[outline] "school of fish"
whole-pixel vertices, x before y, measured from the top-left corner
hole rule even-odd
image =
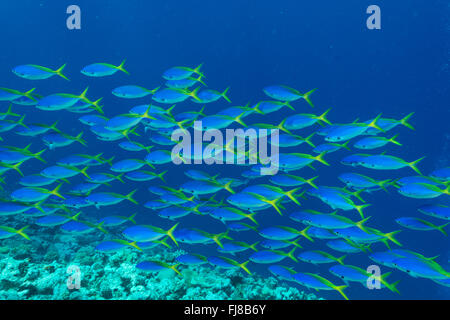
[[[300,91],[284,85],[273,85],[262,88],[268,100],[240,106],[232,106],[227,87],[224,91],[209,89],[200,65],[196,67],[173,67],[163,72],[160,84],[151,88],[128,84],[112,89],[111,93],[118,102],[131,107],[127,113],[111,115],[100,97],[93,98],[87,88],[81,93],[54,93],[43,95],[31,86],[26,91],[0,87],[0,100],[4,105],[0,118],[0,182],[15,187],[7,198],[0,201],[0,215],[12,220],[22,215],[33,218],[35,225],[73,234],[100,232],[107,234],[119,228],[121,236],[99,243],[95,249],[107,253],[128,247],[141,252],[156,246],[174,247],[180,246],[188,253],[177,257],[174,263],[152,260],[139,263],[136,268],[150,272],[171,269],[181,276],[180,266],[208,264],[221,268],[237,268],[251,275],[252,265],[263,264],[281,281],[294,282],[312,290],[336,290],[343,298],[348,299],[345,289],[356,281],[365,286],[368,278],[375,278],[388,290],[400,295],[398,283],[389,272],[375,276],[364,267],[346,264],[349,255],[365,254],[373,263],[420,278],[425,278],[443,286],[450,286],[450,272],[446,269],[447,261],[408,249],[408,244],[399,242],[397,235],[403,228],[413,232],[438,231],[445,239],[450,217],[450,207],[438,202],[450,194],[450,167],[439,169],[424,176],[418,165],[423,158],[402,159],[399,136],[415,128],[410,124],[411,113],[400,119],[384,118],[380,113],[372,118],[345,123],[335,123],[329,120],[330,109],[317,112],[311,98],[316,90]],[[193,165],[183,165],[186,182],[175,185],[164,178],[172,167],[171,149],[178,143],[170,137],[175,129],[191,130],[195,120],[202,121],[203,129],[223,129],[234,126],[258,129],[279,129],[279,172],[274,175],[260,175],[261,164],[242,164],[241,176],[227,176],[227,167],[211,165],[204,172]],[[399,230],[381,230],[377,227],[376,204],[365,203],[366,193],[395,191],[405,197],[429,200],[408,216],[393,216]],[[47,112],[71,112],[87,129],[73,136],[64,132],[62,120],[52,123],[32,123],[34,108]],[[66,64],[57,69],[29,64],[12,68],[14,74],[33,83],[54,77],[70,80],[63,72]],[[134,207],[129,214],[104,216],[96,221],[82,214],[85,207],[101,208],[115,205],[128,200]],[[118,66],[106,63],[95,63],[84,67],[81,72],[84,76],[101,78],[119,73],[129,74],[124,61]],[[348,170],[337,175],[335,186],[320,185],[320,166],[346,165]],[[220,220],[223,224],[223,231],[218,233],[205,229],[185,227],[184,222],[194,215],[205,221]],[[28,234],[26,225],[17,229],[5,225],[0,227],[0,240],[18,236],[27,242],[34,234]],[[388,171],[390,179],[378,180],[357,172],[358,167]],[[329,273],[301,272],[305,264],[330,264]],[[47,163],[48,154],[57,148],[65,148],[66,156],[53,163]],[[129,157],[120,159],[109,153],[111,143],[128,152]],[[270,114],[282,110],[288,115],[279,123],[270,123]],[[198,253],[200,245],[213,246],[218,254],[205,256]],[[216,102],[228,105],[215,114],[208,114],[208,104]],[[20,146],[8,145],[7,134],[19,135],[23,141]],[[93,152],[89,147],[89,139],[104,141],[104,148]],[[86,154],[71,153],[70,146],[76,142],[86,147]],[[22,172],[21,164],[34,160],[33,172]],[[397,147],[396,156],[382,150],[388,143]],[[131,190],[126,194],[114,192],[116,183],[122,189],[127,184]],[[138,203],[133,195],[139,190],[147,201]],[[323,202],[330,210],[318,210],[315,200]],[[132,99],[145,98],[147,103],[133,106]],[[338,164],[330,160],[330,153],[340,154]],[[140,216],[152,221],[151,225],[138,223]],[[235,156],[248,160],[249,154],[236,152]],[[295,267],[282,265],[284,260],[293,260]],[[260,224],[260,215],[271,224]],[[165,220],[171,220],[170,227],[163,228]],[[255,241],[242,241],[244,234]]]

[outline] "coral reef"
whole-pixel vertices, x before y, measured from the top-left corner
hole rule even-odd
[[[76,236],[60,234],[51,235],[48,231],[28,243],[17,237],[0,241],[0,299],[135,299],[220,299],[319,299],[313,294],[308,294],[279,281],[272,277],[264,278],[256,274],[250,276],[239,270],[224,270],[208,265],[185,267],[179,267],[182,276],[176,275],[172,270],[162,271],[158,273],[150,273],[134,268],[137,263],[151,258],[172,263],[175,257],[185,252],[175,249],[155,248],[143,253],[131,248],[125,248],[117,252],[106,254],[95,250],[95,244],[99,242],[99,234]],[[79,289],[68,289],[67,280],[70,275],[67,271],[70,265],[76,265],[81,272]]]

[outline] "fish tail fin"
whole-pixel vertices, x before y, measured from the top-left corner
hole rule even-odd
[[[193,68],[193,72],[197,74],[201,77],[205,77],[203,73],[201,72],[200,71],[200,70],[203,65],[203,63],[199,64],[194,70]]]
[[[444,234],[446,237],[447,235],[447,234],[445,230],[443,229],[450,224],[450,222],[445,224],[444,224],[440,226],[437,226],[436,229],[437,230]]]
[[[199,82],[205,86],[206,87],[207,87],[206,83],[201,79],[205,76],[203,74],[199,74],[197,78],[194,78],[195,81]]]
[[[50,127],[49,125],[49,129],[50,129],[58,133],[61,133],[61,130],[60,130],[56,127],[59,121],[60,120],[56,120]]]
[[[371,127],[377,129],[382,132],[385,132],[385,130],[380,127],[377,122],[378,122],[378,121],[381,117],[382,113],[378,114],[376,118],[366,126]]]
[[[125,58],[117,68],[119,70],[127,74],[128,76],[129,74],[129,73],[124,67],[124,65],[126,61],[126,60]]]
[[[32,93],[34,92],[36,88],[34,88],[30,89],[31,90],[25,92],[23,95],[28,98],[34,101],[36,101],[36,99],[33,95]]]
[[[46,199],[44,199],[40,201],[34,204],[33,203],[33,207],[43,213],[45,213],[45,212],[42,207],[41,205],[45,202]]]
[[[314,131],[313,133],[309,135],[309,136],[304,139],[304,143],[305,142],[313,148],[315,148],[316,147],[312,141],[311,142],[312,137],[316,134],[315,133]]]
[[[244,112],[238,115],[237,117],[233,118],[233,122],[234,121],[238,123],[244,127],[248,127],[247,126],[242,119],[246,112],[244,110]]]
[[[230,88],[231,87],[227,87],[220,95],[228,102],[231,103],[231,101],[228,97],[227,95],[226,95]]]
[[[377,183],[379,187],[380,187],[386,192],[388,192],[386,188],[386,186],[392,185],[391,179],[387,179],[387,180],[380,181]]]
[[[245,217],[247,218],[257,225],[259,225],[259,224],[254,217],[255,217],[256,213],[257,212],[253,212],[253,213],[246,214]]]
[[[297,248],[295,245],[287,254],[286,252],[286,256],[293,260],[294,262],[298,262],[298,260],[294,255],[294,253]]]
[[[259,241],[256,242],[248,246],[248,248],[249,248],[254,251],[256,252],[259,250],[255,247],[259,244]]]
[[[201,100],[198,96],[197,94],[200,88],[200,86],[197,87],[187,94],[196,100],[198,101],[202,101]]]
[[[90,177],[86,171],[88,170],[89,166],[86,166],[79,171],[79,172],[89,179],[90,179]]]
[[[265,202],[269,204],[281,215],[282,215],[280,208],[282,208],[281,204],[283,197],[278,198],[273,200],[265,200]]]
[[[388,141],[399,146],[402,146],[402,144],[395,140],[398,136],[400,134],[397,134],[392,137],[393,138],[388,139]]]
[[[87,146],[87,144],[86,140],[82,139],[83,133],[84,132],[80,132],[75,138],[74,136],[74,140],[78,142],[84,146]]]
[[[108,163],[111,167],[112,165],[112,161],[114,160],[115,156],[110,157],[112,158],[108,158],[102,159],[103,164],[104,163]]]
[[[30,238],[24,231],[25,230],[30,226],[28,225],[16,231],[17,234],[23,237],[28,240],[32,240]]]
[[[169,266],[169,269],[173,270],[175,272],[179,275],[182,276],[180,272],[179,272],[177,268],[180,264],[180,263],[177,264]]]
[[[324,155],[328,152],[325,151],[314,157],[313,156],[314,160],[315,160],[320,162],[325,165],[330,166],[330,165],[327,161],[323,159]]]
[[[135,213],[133,214],[129,217],[126,219],[128,220],[134,224],[136,224],[136,221],[134,219],[137,214],[138,213]]]
[[[300,206],[301,205],[300,203],[295,196],[295,193],[302,188],[296,188],[291,190],[290,191],[284,192],[285,197],[286,196],[295,203]],[[297,197],[301,197],[303,194],[303,193],[299,196]]]
[[[349,139],[348,141],[347,141],[344,143],[340,145],[340,147],[345,149],[349,151],[350,151],[350,147],[348,147],[348,145],[350,141]]]
[[[86,87],[82,93],[77,97],[82,100],[86,100],[87,99],[86,95],[89,88],[89,87],[90,86]]]
[[[25,118],[25,113],[16,123],[15,121],[16,125],[18,125],[24,127],[28,129],[28,126],[23,122]]]
[[[155,243],[163,245],[168,248],[172,248],[171,247],[167,242],[167,240],[170,238],[167,236],[165,237],[161,240],[152,241]]]
[[[363,205],[355,205],[354,207],[358,212],[360,215],[362,219],[364,219],[364,215],[362,210],[365,208],[369,207],[371,205],[369,204],[365,204]]]
[[[286,118],[282,120],[278,126],[275,126],[271,128],[269,127],[266,128],[268,129],[278,129],[286,133],[291,134],[293,134],[284,126],[286,121],[289,118]]]
[[[426,157],[422,157],[412,162],[408,163],[409,166],[416,172],[420,175],[422,175],[422,174],[419,169],[418,169],[416,165],[418,164],[416,163],[418,163]]]
[[[22,164],[27,160],[23,160],[23,161],[16,163],[18,164],[10,165],[5,165],[3,166],[8,167],[18,172],[22,177],[24,176],[21,170],[20,169],[21,164]]]
[[[119,182],[125,183],[123,179],[122,180],[122,175],[123,177],[124,173],[120,173],[122,174],[117,174],[119,175],[115,176],[115,179],[121,181]]]
[[[79,211],[81,212],[76,213],[74,216],[70,217],[71,220],[78,221],[78,219],[79,215],[83,212]]]
[[[400,230],[396,230],[398,231],[395,231],[388,233],[383,234],[383,238],[384,237],[389,240],[398,245],[398,246],[402,246],[402,245],[395,237],[396,234],[402,231]]]
[[[104,222],[100,222],[99,224],[94,227],[96,228],[102,232],[106,234],[109,232],[105,229],[104,228],[103,226]]]
[[[264,113],[259,107],[261,103],[262,102],[258,102],[258,103],[254,105],[251,109],[253,111],[259,114],[264,114]]]
[[[344,289],[348,287],[347,285],[342,285],[344,286],[333,286],[333,289],[337,291],[347,300],[349,300],[347,296],[345,295],[344,290]]]
[[[309,236],[308,231],[311,227],[311,225],[309,225],[304,229],[302,230],[298,233],[307,239],[312,242],[314,242],[314,240]]]
[[[157,177],[165,183],[164,175],[169,171],[167,170],[166,170],[162,172],[158,174],[157,173]]]
[[[136,241],[132,241],[134,242],[129,243],[129,245],[135,248],[140,251],[144,251],[138,246]]]
[[[63,199],[65,199],[65,197],[60,194],[59,191],[59,190],[63,184],[64,183],[60,183],[59,185],[55,187],[56,188],[49,192],[49,193]]]
[[[246,261],[240,264],[237,265],[250,275],[252,274],[247,267],[247,265],[249,262],[249,260]]]
[[[344,264],[344,260],[347,256],[348,255],[344,255],[336,259],[336,263],[337,262],[342,265]]]
[[[330,125],[331,125],[331,123],[327,118],[327,114],[330,112],[331,108],[328,109],[322,114],[320,116],[316,116],[315,119],[320,120],[318,121],[324,122]]]
[[[363,189],[360,189],[360,190],[355,191],[357,192],[352,192],[351,195],[355,197],[362,202],[365,203],[365,200],[359,195],[362,193],[367,190]]]
[[[103,99],[102,97],[93,102],[90,102],[90,107],[100,113],[100,114],[104,114],[103,107],[104,106],[99,104]]]
[[[298,242],[300,241],[301,237],[298,237],[298,238],[291,241],[287,240],[287,243],[291,244],[292,245],[293,245],[298,248],[302,248],[302,247]]]
[[[69,78],[66,77],[62,72],[66,66],[66,64],[63,64],[62,66],[55,71],[55,74],[59,76],[68,81],[70,81]]]
[[[314,106],[311,100],[310,99],[310,95],[318,89],[316,88],[314,89],[313,89],[303,95],[303,97],[311,107],[315,107]]]
[[[125,196],[125,199],[137,205],[138,205],[138,202],[131,197],[135,194],[133,193],[136,193],[138,189],[135,189]]]
[[[171,238],[171,240],[177,245],[175,246],[179,246],[173,234],[174,231],[179,224],[180,223],[178,223],[173,226],[173,227],[168,230],[167,229],[166,235]]]
[[[367,233],[367,231],[364,225],[371,217],[370,216],[368,217],[363,219],[355,223],[356,226],[361,230]]]
[[[314,179],[315,180],[319,177],[317,176],[314,177],[304,181],[311,186],[316,189],[318,189],[317,185],[314,183]]]
[[[46,151],[46,149],[44,149],[34,154],[31,154],[32,157],[44,163],[48,162],[42,158],[41,155],[42,153]]]
[[[295,108],[291,105],[289,101],[285,101],[284,103],[283,101],[283,105],[287,106],[289,108],[294,111],[295,111]]]
[[[10,104],[8,108],[8,109],[4,115],[7,116],[13,116],[20,117],[20,115],[16,113],[13,113],[12,110],[12,104]]]
[[[412,112],[406,116],[400,120],[399,119],[399,123],[408,128],[412,130],[416,130],[415,129],[410,123],[408,123],[409,118],[413,115],[414,115],[415,112]]]
[[[400,281],[397,281],[391,284],[389,284],[386,280],[387,277],[392,274],[392,272],[388,272],[380,276],[380,279],[379,279],[382,284],[391,291],[399,294],[401,293],[398,291],[397,286]]]

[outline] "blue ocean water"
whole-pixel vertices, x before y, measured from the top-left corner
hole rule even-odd
[[[356,119],[367,120],[381,113],[388,118],[400,119],[411,112],[415,112],[411,122],[416,130],[396,128],[403,146],[388,145],[382,150],[410,161],[426,156],[419,166],[424,174],[449,165],[450,141],[449,124],[449,52],[450,8],[447,1],[379,1],[352,0],[340,2],[330,0],[316,1],[283,0],[279,1],[158,1],[52,1],[21,0],[0,3],[2,44],[0,54],[1,87],[18,88],[24,91],[36,87],[39,94],[46,95],[57,92],[80,93],[89,85],[89,96],[103,99],[105,115],[109,117],[126,112],[133,106],[150,102],[149,98],[130,100],[119,99],[110,93],[112,89],[125,84],[137,84],[151,89],[163,84],[161,73],[173,66],[195,66],[202,63],[208,86],[221,91],[228,87],[233,106],[267,99],[261,88],[274,84],[285,84],[302,91],[318,88],[311,98],[318,110],[313,110],[303,101],[293,103],[299,112],[320,113],[331,107],[329,118],[334,123],[350,123]],[[63,131],[71,135],[84,131],[89,148],[76,144],[45,153],[45,158],[50,164],[68,154],[105,152],[105,156],[123,160],[130,155],[115,144],[99,141],[78,119],[80,115],[66,112],[45,112],[19,106],[13,110],[26,114],[26,122],[51,123],[58,120]],[[363,195],[372,206],[365,213],[371,217],[370,225],[386,232],[402,229],[393,219],[403,216],[423,217],[417,211],[417,206],[433,201],[405,198],[392,189],[388,194],[381,191]],[[345,293],[352,299],[449,299],[449,289],[426,279],[416,279],[395,270],[392,279],[400,280],[400,296],[385,290],[370,290],[353,282]],[[448,270],[450,241],[437,231],[425,232],[404,229],[397,237],[405,248],[431,256],[440,255],[442,265]],[[17,77],[11,71],[13,66],[32,63],[56,68],[67,62],[65,73],[71,81],[56,78],[35,82]],[[342,186],[336,175],[354,169],[338,164],[345,152],[329,155],[330,168],[317,164],[316,171],[306,168],[305,178],[318,174],[320,185]],[[82,67],[95,62],[106,62],[118,65],[125,58],[129,76],[119,72],[112,77],[90,78],[79,73]],[[149,210],[124,202],[114,207],[114,213],[138,212],[138,222],[169,228],[174,222],[158,218]],[[195,227],[213,232],[223,232],[223,223],[191,215],[182,219],[183,227]],[[67,30],[66,25],[66,9],[71,3],[81,7],[82,20],[81,30]],[[329,265],[317,266],[285,260],[285,264],[300,272],[314,272],[338,282],[328,271]],[[112,190],[123,195],[138,187],[137,199],[141,204],[151,198],[146,188],[128,181],[124,184],[114,184]],[[374,3],[381,8],[382,30],[368,30],[366,26],[366,8]],[[166,179],[169,185],[175,188],[188,180],[182,173],[188,167],[163,165],[160,170],[169,170]],[[378,179],[396,178],[414,174],[411,170],[377,171],[361,168],[356,171]],[[292,221],[269,210],[257,216],[261,225],[294,225]],[[232,166],[213,167],[189,166],[228,177],[239,176],[243,168]],[[348,256],[346,263],[364,267],[373,263],[363,254]],[[39,172],[46,166],[36,161],[28,161],[20,168],[28,174]],[[10,132],[3,143],[23,147],[30,142]],[[214,114],[230,105],[223,100],[206,105],[205,113]],[[292,112],[284,108],[270,115],[270,123],[278,123]],[[7,173],[8,189],[13,190],[19,187],[16,173]],[[215,246],[200,246],[194,251],[208,256],[216,254]],[[268,276],[267,265],[248,264],[252,271]],[[327,206],[314,199],[308,199],[308,205],[326,212]],[[89,214],[103,216],[111,215],[110,208],[89,210]],[[316,295],[329,299],[341,298],[336,292],[322,291]],[[308,249],[327,249],[318,239],[313,245],[302,241]],[[236,240],[255,242],[255,237],[250,234],[238,234]],[[194,104],[181,105],[174,110],[178,112],[200,107]],[[34,149],[43,144],[38,138],[33,138]],[[448,204],[448,195],[442,195],[439,202]],[[242,261],[249,254],[241,254],[236,260]],[[295,205],[288,205],[287,212],[296,210]],[[385,250],[382,244],[376,244],[377,251]],[[382,266],[383,273],[391,270]]]

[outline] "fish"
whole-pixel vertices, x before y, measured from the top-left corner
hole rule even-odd
[[[292,269],[284,266],[278,265],[272,265],[268,267],[268,270],[276,277],[283,280],[290,281],[294,281],[293,279],[293,275],[297,272]]]
[[[300,260],[304,262],[315,264],[334,263],[336,262],[342,265],[344,264],[343,260],[348,256],[345,255],[338,258],[326,252],[318,250],[313,250],[311,251],[304,251],[298,254],[297,257]]]
[[[240,221],[244,219],[248,219],[252,221],[253,223],[258,224],[258,223],[255,219],[255,217],[256,213],[246,213],[243,211],[236,208],[223,206],[222,206],[215,208],[208,214],[212,217],[222,221],[223,223],[227,223],[229,221]]]
[[[390,272],[386,273],[378,276],[368,272],[365,270],[355,266],[349,265],[335,265],[330,268],[329,272],[343,280],[345,283],[352,282],[357,282],[361,283],[365,288],[367,285],[368,278],[378,281],[386,287],[393,292],[400,294],[397,287],[400,281],[397,281],[391,284],[387,283],[386,278],[392,273]]]
[[[57,148],[68,146],[75,142],[77,142],[83,145],[83,146],[87,146],[87,142],[83,139],[82,140],[83,132],[81,132],[76,136],[71,136],[63,133],[53,132],[55,133],[50,133],[43,136],[42,139],[44,143],[44,144],[48,146],[50,150]]]
[[[181,275],[181,273],[176,269],[179,265],[179,263],[174,265],[170,265],[164,262],[152,260],[153,261],[145,261],[141,262],[136,265],[136,268],[147,272],[160,272],[160,271],[169,269],[175,272],[179,275]]]
[[[287,257],[291,259],[295,262],[298,262],[297,258],[294,256],[294,252],[297,248],[295,246],[291,251],[287,252],[287,253],[280,250],[263,250],[255,252],[250,255],[249,260],[255,263],[264,264],[268,264],[277,263],[283,260]]]
[[[62,225],[70,221],[77,221],[79,216],[81,213],[81,211],[72,216],[63,214],[52,214],[39,218],[35,223],[40,226],[47,227],[53,227]]]
[[[444,229],[450,222],[442,225],[438,226],[428,221],[419,218],[413,217],[401,217],[394,220],[400,225],[404,227],[412,230],[427,231],[432,230],[436,230],[447,236],[447,234]]]
[[[189,253],[187,254],[183,254],[175,258],[176,261],[181,264],[188,265],[202,265],[208,263],[207,258],[204,256],[197,254],[193,253]]]
[[[178,246],[178,243],[174,235],[174,231],[178,225],[178,223],[174,225],[174,226],[167,230],[155,226],[147,225],[137,225],[126,228],[123,232],[124,237],[132,241],[141,242],[157,241],[166,236],[170,237],[173,242]]]
[[[141,98],[155,93],[160,87],[151,90],[140,86],[134,85],[128,85],[119,87],[113,89],[112,94],[120,98],[132,99],[135,98]]]
[[[227,87],[223,92],[219,92],[215,90],[209,89],[204,89],[200,91],[195,95],[197,96],[193,98],[192,101],[196,103],[209,103],[214,102],[220,99],[221,98],[225,99],[229,104],[232,101],[228,98],[227,93],[229,89],[229,87]]]
[[[309,226],[302,230],[298,230],[290,227],[284,226],[275,226],[273,227],[268,227],[258,230],[258,233],[264,238],[272,240],[291,240],[296,238],[300,235],[312,242],[315,241],[309,236],[308,231],[311,227]]]
[[[138,246],[136,242],[130,242],[120,239],[113,239],[111,240],[103,241],[96,246],[95,249],[102,252],[114,252],[119,250],[125,247],[132,247],[140,251],[142,251],[142,249]]]
[[[441,266],[432,259],[425,259],[418,257],[411,256],[413,257],[401,257],[392,261],[394,267],[408,274],[413,277],[424,278],[435,280],[445,280],[450,278],[450,273],[442,268]]]
[[[194,68],[191,68],[182,66],[178,66],[172,67],[164,71],[163,75],[162,75],[164,79],[169,80],[181,80],[186,79],[192,76],[194,73],[201,76],[202,77],[204,77],[203,73],[199,72],[203,64],[201,64]]]
[[[31,240],[29,236],[24,232],[29,226],[28,225],[18,230],[15,229],[7,226],[0,226],[0,239],[5,239],[10,238],[16,235],[20,235],[21,236],[27,240]]]
[[[11,198],[16,201],[25,202],[39,202],[46,199],[52,195],[56,196],[60,198],[65,199],[65,197],[60,194],[59,190],[62,184],[60,184],[52,190],[48,190],[44,188],[36,187],[25,187],[17,189],[11,193]]]
[[[250,262],[246,261],[242,263],[240,263],[234,260],[221,256],[215,257],[217,256],[211,256],[207,258],[207,259],[210,264],[221,268],[228,269],[240,268],[244,270],[247,273],[251,275],[251,273],[247,267],[246,265]]]
[[[95,63],[84,67],[81,71],[81,73],[87,76],[92,77],[102,77],[109,76],[114,74],[118,71],[121,71],[128,75],[130,75],[128,71],[124,69],[124,65],[126,61],[127,60],[123,60],[119,66],[115,66],[111,64],[105,63]]]
[[[136,189],[127,194],[128,195],[123,195],[116,193],[108,192],[104,192],[92,193],[86,197],[86,202],[90,203],[96,207],[98,209],[102,206],[107,206],[116,204],[122,202],[123,200],[127,200],[137,205],[138,203],[137,201],[132,198],[133,194],[138,190]]]
[[[328,280],[319,275],[311,273],[296,273],[292,276],[294,281],[306,287],[311,288],[317,290],[335,290],[339,292],[343,296],[345,300],[349,300],[343,291],[344,289],[348,287],[347,285],[337,286],[332,283]]]
[[[438,197],[444,194],[446,195],[450,195],[450,186],[445,187],[447,188],[442,189],[435,185],[426,183],[412,183],[410,184],[406,184],[399,187],[398,192],[404,196],[412,198],[423,199],[429,199]]]
[[[399,146],[402,146],[402,144],[395,140],[398,136],[398,134],[390,138],[387,138],[378,136],[374,136],[363,138],[354,143],[354,147],[358,149],[370,150],[382,147],[389,143],[392,143]]]
[[[69,79],[62,73],[67,64],[63,64],[62,66],[55,70],[45,67],[38,65],[30,64],[25,65],[20,65],[13,68],[12,72],[18,76],[30,80],[40,80],[47,79],[55,75],[56,75],[64,79],[69,81]]]
[[[282,101],[286,101],[290,102],[303,98],[311,107],[315,107],[314,106],[310,99],[310,95],[318,89],[313,89],[303,94],[296,90],[287,86],[283,85],[271,85],[273,86],[268,86],[263,89],[264,93],[268,96],[276,100]]]
[[[152,95],[152,99],[157,102],[165,104],[172,104],[182,102],[191,97],[195,100],[200,101],[202,100],[197,96],[198,90],[199,92],[200,87],[197,87],[191,91],[187,89],[169,88],[162,88],[157,91]]]
[[[416,165],[425,158],[423,157],[411,162],[408,162],[402,159],[395,156],[381,154],[379,155],[375,155],[367,156],[361,159],[360,165],[366,168],[380,170],[393,170],[400,169],[405,167],[409,167],[413,170],[420,175],[422,175],[420,171]]]
[[[233,254],[233,255],[237,253],[242,252],[249,250],[249,249],[254,251],[257,252],[256,246],[258,245],[259,241],[256,242],[252,244],[250,244],[240,241],[230,241],[232,242],[227,242],[223,243],[223,247],[221,249],[220,245],[217,249],[218,252],[225,253]]]
[[[328,230],[342,229],[354,227],[357,227],[363,231],[366,231],[364,224],[371,218],[369,217],[365,218],[360,221],[355,222],[348,218],[337,214],[337,210],[331,213],[322,213],[314,210],[306,209],[307,210],[299,211],[295,212],[290,215],[290,218],[296,221],[319,228],[330,229]]]
[[[33,101],[37,100],[33,94],[34,90],[35,92],[35,87],[25,92],[22,92],[18,90],[7,88],[0,87],[0,101],[10,101],[17,100],[17,99],[25,97]]]
[[[136,221],[134,219],[137,214],[136,212],[128,217],[122,216],[109,216],[102,218],[98,220],[98,223],[103,223],[104,226],[111,227],[115,227],[123,224],[129,221],[133,223],[134,224],[136,224]]]
[[[450,207],[440,204],[434,204],[436,205],[429,204],[431,205],[423,205],[418,208],[418,212],[419,211],[424,214],[437,218],[446,220],[450,220]]]

